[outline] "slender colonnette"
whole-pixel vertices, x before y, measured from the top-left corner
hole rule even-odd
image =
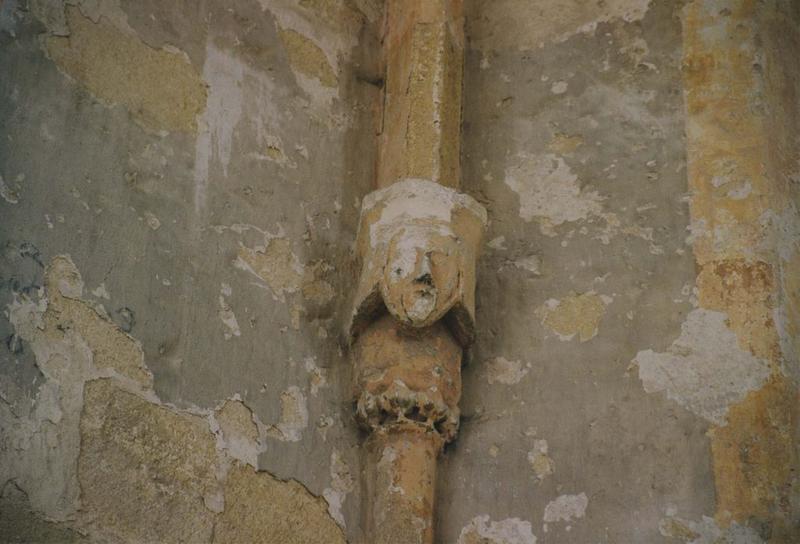
[[[454,439],[458,429],[462,352],[474,337],[475,266],[486,221],[486,210],[469,196],[459,193],[461,102],[463,59],[463,0],[387,0],[383,38],[385,79],[379,146],[377,189],[363,199],[357,246],[361,269],[348,331],[354,367],[353,396],[358,421],[368,432],[365,486],[367,507],[365,532],[371,544],[432,543],[434,534],[433,513],[437,458],[444,444]]]

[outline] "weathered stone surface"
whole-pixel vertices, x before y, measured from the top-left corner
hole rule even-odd
[[[452,188],[460,185],[460,145],[461,97],[463,62],[463,9],[461,0],[388,0],[386,4],[386,34],[383,39],[386,70],[378,161],[378,187],[386,187],[404,178],[424,178]]]
[[[214,531],[214,543],[253,542],[262,542],[266,544],[342,544],[346,542],[341,529],[328,514],[325,501],[312,495],[301,485],[295,481],[283,482],[266,473],[258,473],[249,467],[236,464],[228,471],[225,487],[225,511],[221,514]]]
[[[792,492],[800,465],[797,447],[797,384],[787,380],[785,374],[796,375],[798,359],[789,342],[779,339],[791,325],[791,301],[785,290],[797,272],[787,260],[796,252],[795,241],[787,243],[787,235],[795,229],[779,218],[796,216],[792,184],[786,182],[796,168],[797,151],[786,145],[788,119],[796,119],[800,111],[795,99],[797,70],[787,56],[776,55],[776,42],[797,43],[799,12],[778,1],[762,6],[747,0],[729,0],[714,4],[690,2],[684,11],[684,81],[687,111],[687,141],[689,184],[691,191],[692,247],[700,269],[697,282],[699,305],[726,313],[739,347],[769,362],[771,375],[763,387],[729,408],[728,426],[711,430],[717,503],[716,518],[723,528],[735,522],[774,542],[790,542],[800,538],[798,526],[798,496]],[[781,40],[762,41],[780,26],[786,33]]]
[[[152,375],[144,363],[143,351],[139,342],[124,332],[107,318],[102,316],[86,302],[82,300],[84,287],[81,276],[75,265],[68,256],[59,256],[54,258],[48,269],[47,278],[49,300],[48,309],[44,316],[45,328],[53,332],[72,329],[83,338],[92,352],[92,364],[99,369],[108,369],[145,387],[152,386]]]
[[[156,542],[201,542],[210,540],[214,524],[212,512],[205,506],[204,499],[217,491],[215,468],[217,460],[213,437],[204,418],[177,413],[151,403],[104,379],[91,381],[86,384],[81,422],[81,450],[78,462],[78,473],[82,491],[81,500],[83,508],[90,512],[94,530],[114,540]]]
[[[373,432],[366,444],[368,458],[365,473],[372,503],[367,517],[366,534],[376,544],[425,544],[433,542],[434,528],[434,505],[437,467],[437,458],[443,442],[437,432],[412,423],[383,427]]]
[[[474,309],[475,269],[486,219],[485,209],[470,197],[426,180],[404,180],[386,188],[373,192],[364,199],[357,243],[357,254],[362,268],[355,295],[353,315],[347,329],[350,335],[357,336],[385,307],[399,323],[416,328],[426,327],[445,317],[455,337],[466,346],[474,336]]]
[[[398,327],[392,316],[384,315],[365,330],[354,345],[352,356],[354,367],[352,391],[357,418],[364,427],[373,431],[396,424],[414,423],[441,434],[446,441],[452,440],[457,433],[460,412],[458,405],[461,394],[461,365],[462,349],[441,322],[420,330],[404,331]]]

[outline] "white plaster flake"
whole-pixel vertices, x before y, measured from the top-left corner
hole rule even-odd
[[[768,363],[741,349],[735,333],[729,329],[726,323],[727,314],[704,309],[695,309],[690,312],[682,326],[681,334],[664,353],[657,353],[651,350],[639,351],[635,360],[639,366],[639,376],[646,392],[651,393],[665,391],[669,398],[716,425],[723,426],[727,423],[728,407],[743,400],[748,392],[759,389],[771,375]]]
[[[540,266],[541,268],[541,258],[537,255],[531,255],[523,258],[516,259],[513,263],[515,267],[521,269],[526,270],[534,275],[538,276],[541,275]]]
[[[506,244],[505,246],[506,241],[504,236],[500,236],[493,239],[486,244],[492,249],[497,251],[502,250],[507,250]]]
[[[336,449],[331,452],[330,468],[331,474],[331,486],[327,488],[323,491],[323,496],[328,504],[328,511],[331,516],[342,528],[346,528],[344,516],[341,510],[348,494],[354,489],[354,479],[349,468],[340,454]]]
[[[669,515],[659,522],[659,531],[661,535],[670,538],[680,538],[688,544],[764,544],[763,540],[753,529],[742,526],[734,522],[726,529],[721,529],[712,517],[704,516],[700,522],[691,521]],[[687,533],[693,536],[690,540],[686,540]]]
[[[458,544],[470,544],[477,541],[488,544],[536,544],[537,540],[532,531],[531,523],[517,518],[510,518],[499,521],[490,521],[489,515],[480,515],[473,518],[462,530],[458,540]]]
[[[155,231],[159,229],[161,225],[160,221],[156,215],[148,211],[144,213],[144,217],[145,221],[149,228]]]
[[[579,34],[595,32],[599,24],[616,21],[633,22],[642,19],[649,8],[650,0],[605,0],[601,2],[535,2],[528,0],[493,0],[491,9],[486,11],[470,25],[469,33],[473,47],[484,52],[491,50],[528,50],[541,47],[546,43],[561,43]]]
[[[543,520],[548,523],[563,521],[568,522],[574,519],[584,518],[586,509],[588,505],[588,497],[584,492],[577,495],[562,495],[549,503],[545,508]]]
[[[589,218],[601,214],[602,210],[601,203],[602,198],[595,191],[582,191],[577,177],[561,157],[554,154],[533,155],[520,152],[515,163],[506,169],[504,183],[519,196],[520,204],[519,216],[526,221],[538,220],[543,234],[555,235],[552,228],[561,224]]]
[[[558,81],[553,83],[551,87],[551,92],[554,94],[562,94],[566,92],[568,88],[568,83],[564,81]]]
[[[394,183],[386,188],[371,192],[363,198],[362,213],[365,213],[379,204],[383,204],[380,217],[371,227],[370,242],[374,248],[382,241],[381,234],[394,232],[394,226],[412,220],[430,220],[446,223],[451,223],[451,213],[454,209],[465,208],[480,218],[483,224],[487,224],[487,212],[479,203],[469,196],[435,183],[422,179],[407,179]],[[442,232],[446,235],[452,233]]]
[[[195,145],[194,177],[195,187],[194,203],[196,213],[206,208],[207,189],[211,159],[216,158],[222,166],[223,174],[227,177],[227,169],[230,159],[234,129],[241,118],[243,97],[242,84],[244,73],[244,68],[240,60],[217,48],[209,41],[206,50],[206,58],[203,70],[203,77],[208,86],[206,110],[198,120],[198,133]]]
[[[296,442],[302,440],[302,431],[307,428],[309,416],[306,397],[297,386],[291,386],[282,393],[280,398],[281,404],[281,418],[280,422],[272,426],[267,432],[270,437],[289,442]]]
[[[506,385],[511,385],[519,383],[524,376],[528,374],[529,370],[519,361],[510,361],[503,357],[498,357],[486,362],[486,373],[487,379],[490,384],[499,383]]]
[[[10,204],[19,204],[19,198],[18,194],[7,185],[3,178],[0,174],[0,195],[4,200]]]
[[[240,328],[236,317],[225,297],[231,295],[232,293],[231,287],[226,283],[222,283],[219,298],[219,309],[218,314],[225,328],[224,335],[225,340],[230,340],[233,336],[237,337],[241,336]]]
[[[309,374],[310,389],[311,395],[316,397],[321,388],[327,387],[327,369],[316,366],[316,357],[307,357],[304,361],[304,367]]]
[[[105,299],[110,300],[110,295],[104,283],[101,283],[97,288],[91,291],[92,295],[96,297]]]
[[[543,439],[534,439],[533,449],[528,452],[527,457],[528,461],[538,480],[542,480],[553,473],[555,469],[555,465],[553,460],[548,454],[549,445],[547,441]]]

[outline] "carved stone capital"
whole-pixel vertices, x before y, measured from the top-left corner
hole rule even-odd
[[[407,179],[367,195],[363,200],[357,243],[357,255],[362,265],[348,332],[352,340],[357,336],[386,309],[398,323],[411,328],[425,328],[444,318],[452,334],[463,347],[474,339],[474,313],[475,269],[487,217],[485,209],[471,197],[430,181],[418,179]]]
[[[442,322],[422,329],[399,328],[393,317],[385,314],[364,331],[355,344],[353,353],[354,369],[353,394],[356,410],[356,417],[362,426],[371,431],[409,424],[419,426],[430,431],[436,431],[447,443],[456,436],[459,423],[459,402],[461,391],[461,370],[462,349]]]

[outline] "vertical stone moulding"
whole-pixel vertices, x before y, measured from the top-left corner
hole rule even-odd
[[[363,199],[356,251],[361,268],[347,331],[354,368],[352,397],[358,422],[370,434],[364,444],[367,460],[365,473],[365,538],[372,544],[427,544],[433,542],[436,462],[444,444],[454,439],[458,429],[462,353],[474,337],[475,267],[487,218],[485,209],[470,197],[457,191],[460,180],[461,91],[463,63],[463,0],[387,0],[383,41],[386,74],[377,171],[377,189]]]

